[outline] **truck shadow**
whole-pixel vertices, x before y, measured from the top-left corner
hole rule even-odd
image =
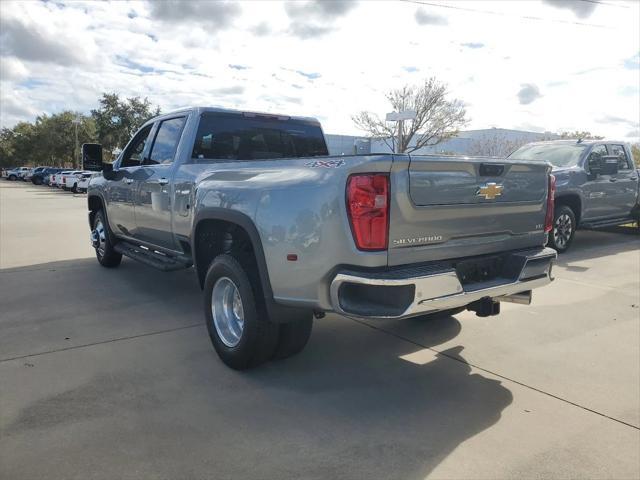
[[[291,428],[301,420],[312,431],[319,432],[318,443],[323,442],[322,454],[308,456],[305,471],[318,478],[324,476],[322,456],[337,459],[334,467],[338,478],[425,478],[458,446],[499,421],[503,410],[513,402],[513,394],[499,381],[473,372],[462,356],[463,346],[456,346],[439,353],[410,344],[379,331],[365,331],[368,327],[343,324],[335,331],[318,323],[310,344],[301,355],[248,374],[261,389],[278,389],[277,395],[290,406]],[[462,327],[456,319],[451,317],[432,323],[424,323],[418,331],[422,345],[433,346],[455,337]],[[293,404],[284,400],[288,395],[299,400]]]
[[[76,420],[79,430],[84,419],[119,417],[123,410],[162,434],[163,441],[175,446],[165,451],[176,471],[198,472],[195,476],[207,476],[213,458],[222,476],[259,471],[261,478],[424,478],[458,446],[499,421],[503,410],[512,403],[513,395],[501,382],[473,371],[463,358],[461,345],[439,353],[429,349],[457,337],[462,327],[459,321],[450,316],[429,321],[403,320],[403,336],[412,335],[413,343],[355,321],[333,315],[316,321],[310,342],[302,354],[246,372],[233,372],[221,364],[209,343],[202,319],[201,293],[193,272],[160,273],[126,259],[119,270],[100,269],[93,258],[33,266],[0,271],[0,279],[12,284],[10,296],[2,311],[11,313],[29,298],[28,316],[13,312],[0,323],[8,334],[7,345],[33,335],[34,330],[64,333],[70,324],[79,338],[85,329],[92,333],[91,343],[121,337],[125,328],[136,334],[181,325],[197,325],[185,331],[186,341],[167,342],[161,355],[146,360],[141,352],[136,365],[108,372],[109,382],[100,382],[100,396],[83,392],[83,386],[26,404],[9,429],[17,435],[40,428],[42,421],[49,430],[58,425],[50,419]],[[102,439],[119,443],[123,450],[141,440],[124,435]],[[53,312],[46,306],[65,296],[74,296],[73,311],[60,304]],[[249,470],[246,462],[263,458],[259,470]],[[32,345],[30,349],[45,351],[57,345]],[[136,460],[127,459],[129,472],[136,470]],[[95,379],[106,374],[97,368]],[[155,462],[154,458],[142,458],[137,461]],[[178,454],[188,446],[190,455]],[[201,466],[193,463],[196,458],[203,459]],[[34,340],[46,343],[47,335]],[[180,421],[179,435],[175,430],[178,417]],[[201,432],[217,432],[206,437]],[[96,388],[91,381],[85,388]]]

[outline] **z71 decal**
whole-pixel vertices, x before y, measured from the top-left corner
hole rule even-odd
[[[318,160],[309,162],[304,165],[311,168],[337,168],[341,167],[345,164],[344,160],[341,159],[337,160]]]

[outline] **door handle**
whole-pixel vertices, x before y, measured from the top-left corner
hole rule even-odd
[[[125,178],[124,181],[124,183],[128,184],[132,184],[134,181],[133,179],[129,178]]]
[[[163,177],[163,178],[158,179],[157,183],[161,185],[167,185],[168,183],[168,179]]]
[[[615,178],[610,178],[609,181],[611,182],[615,182],[618,180]]]

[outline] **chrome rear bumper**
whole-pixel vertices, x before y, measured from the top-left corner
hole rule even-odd
[[[378,271],[361,272],[344,270],[337,273],[330,285],[330,295],[333,308],[336,312],[346,316],[364,318],[404,318],[426,313],[466,306],[480,300],[487,299],[511,301],[525,304],[527,295],[519,295],[550,283],[553,279],[551,275],[552,264],[557,255],[554,249],[546,248],[514,252],[506,255],[501,259],[500,274],[487,281],[467,282],[461,279],[460,271],[455,267],[455,261],[448,264],[429,264]],[[474,259],[463,261],[473,266]]]

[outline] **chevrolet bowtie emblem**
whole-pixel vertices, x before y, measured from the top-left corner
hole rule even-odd
[[[494,183],[489,183],[478,187],[476,193],[477,196],[483,197],[488,200],[492,200],[501,195],[504,187],[501,185]]]

